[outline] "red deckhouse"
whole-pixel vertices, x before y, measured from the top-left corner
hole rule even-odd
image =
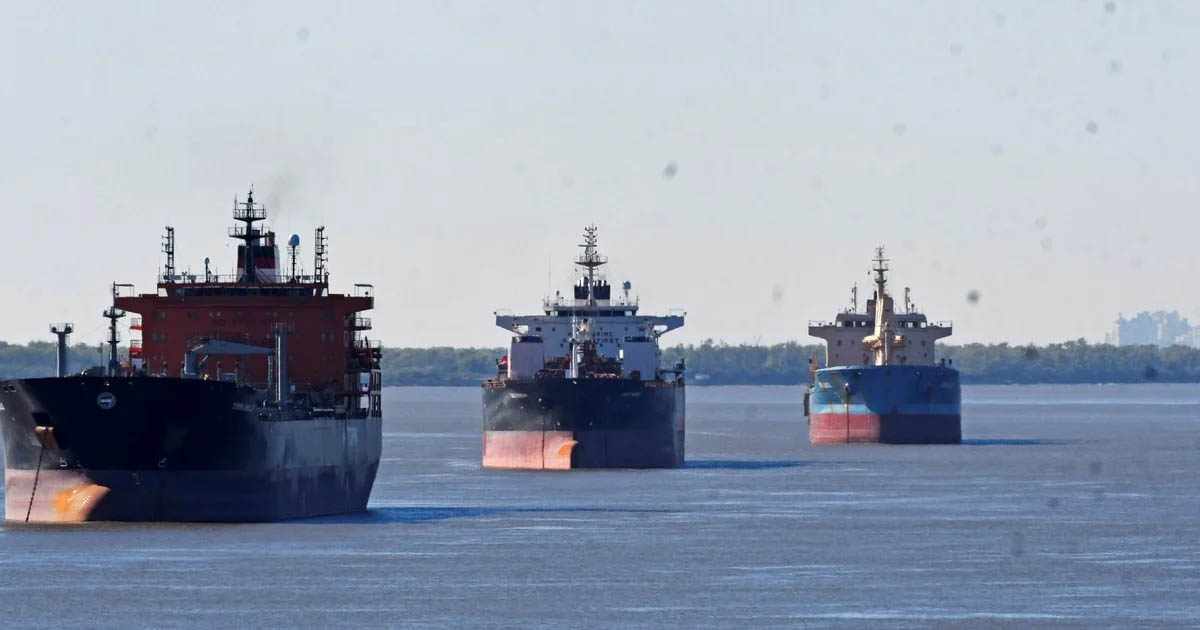
[[[135,294],[131,285],[114,285],[114,307],[108,317],[120,317],[126,311],[142,315],[131,320],[131,330],[141,332],[141,339],[131,340],[128,370],[146,375],[231,380],[263,389],[283,373],[289,390],[284,397],[305,399],[309,408],[332,408],[340,415],[378,417],[380,413],[380,344],[361,334],[371,328],[370,320],[358,314],[373,308],[373,287],[356,283],[352,295],[330,294],[327,264],[327,243],[323,227],[316,228],[314,242],[315,263],[311,276],[297,273],[298,236],[288,240],[290,268],[283,274],[273,231],[254,224],[266,218],[265,208],[254,203],[252,190],[244,202],[234,202],[234,219],[244,224],[229,229],[229,236],[240,241],[235,275],[221,276],[211,273],[206,258],[204,276],[177,273],[174,262],[174,230],[168,226],[163,247],[167,260],[154,294]],[[267,350],[276,349],[282,337],[286,346],[284,365],[275,367]]]

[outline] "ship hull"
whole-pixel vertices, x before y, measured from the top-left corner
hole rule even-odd
[[[816,444],[871,443],[900,444],[961,444],[961,391],[958,371],[940,366],[893,365],[889,366],[846,366],[822,369],[816,372],[809,405],[810,442]]]
[[[35,522],[122,521],[272,521],[365,510],[380,459],[382,432],[379,418],[333,418],[261,407],[261,396],[252,390],[227,383],[191,379],[72,377],[56,379],[26,379],[0,383],[0,434],[4,439],[6,520]]]
[[[483,391],[483,442],[482,465],[488,468],[563,470],[582,468],[674,468],[684,465],[685,397],[683,384],[625,379],[512,379],[486,382]]]

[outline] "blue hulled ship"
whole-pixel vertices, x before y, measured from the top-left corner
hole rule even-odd
[[[856,443],[951,444],[961,443],[961,393],[958,371],[935,357],[935,342],[953,333],[950,322],[932,323],[912,304],[906,287],[903,312],[897,313],[886,286],[887,261],[881,246],[876,253],[874,272],[875,293],[860,313],[855,287],[850,307],[831,322],[810,322],[809,335],[826,340],[826,368],[814,369],[811,386],[806,398],[806,412],[809,418],[811,444]]]

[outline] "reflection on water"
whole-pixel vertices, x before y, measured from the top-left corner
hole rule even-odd
[[[702,469],[745,470],[758,470],[780,468],[788,468],[802,466],[806,463],[793,460],[766,460],[760,461],[748,460],[688,460],[685,464],[684,468]]]
[[[1041,445],[1064,444],[1069,441],[1061,440],[1033,439],[1007,438],[964,438],[961,444],[972,446],[1034,446]]]
[[[669,511],[638,508],[614,509],[579,507],[489,507],[447,506],[445,507],[372,507],[365,512],[312,518],[293,521],[298,524],[312,524],[316,525],[332,523],[349,524],[416,523],[454,519],[487,517],[526,513],[547,515],[579,513],[592,514],[661,513]]]

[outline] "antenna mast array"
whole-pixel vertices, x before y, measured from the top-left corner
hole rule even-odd
[[[166,263],[163,274],[163,282],[172,282],[175,275],[175,241],[174,228],[171,226],[165,226],[166,233],[162,240],[162,252],[166,254]]]
[[[327,238],[324,234],[325,226],[321,226],[315,229],[314,238],[314,282],[328,284],[328,275],[327,264],[328,260],[327,245]]]

